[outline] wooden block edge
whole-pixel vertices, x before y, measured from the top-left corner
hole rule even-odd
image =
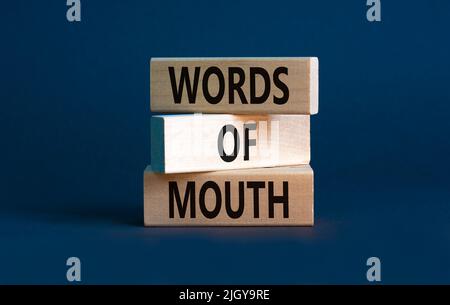
[[[318,57],[311,57],[309,66],[310,86],[309,85],[310,91],[309,93],[310,97],[310,115],[313,115],[318,113],[319,107],[319,61]]]
[[[152,116],[151,119],[150,134],[151,132],[151,144],[150,150],[151,162],[154,166],[152,167],[153,171],[160,173],[165,173],[165,161],[164,157],[165,153],[165,145],[164,136],[165,126],[164,117],[158,116]]]

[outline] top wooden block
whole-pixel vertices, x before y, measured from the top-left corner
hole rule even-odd
[[[318,57],[299,57],[297,58],[151,58],[151,64],[150,85],[151,111],[156,112],[179,113],[218,113],[251,114],[316,114],[318,110]]]

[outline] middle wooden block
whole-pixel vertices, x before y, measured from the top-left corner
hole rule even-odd
[[[310,164],[310,115],[250,115],[182,114],[180,115],[157,115],[151,117],[151,163],[154,171],[164,173],[175,173],[209,171],[232,169]]]

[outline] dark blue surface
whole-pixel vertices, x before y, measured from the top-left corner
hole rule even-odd
[[[66,257],[79,256],[82,262],[82,281],[89,283],[366,283],[366,259],[371,256],[381,257],[383,283],[450,283],[450,140],[449,41],[450,1],[382,1],[382,23],[369,23],[366,19],[366,1],[195,1],[82,1],[82,22],[73,24],[66,21],[66,1],[11,1],[0,5],[0,99],[1,103],[0,120],[2,171],[0,185],[0,283],[65,283]],[[316,177],[316,225],[312,228],[285,228],[151,229],[142,227],[142,170],[150,161],[149,58],[160,56],[318,56],[320,60],[320,113],[312,119],[312,163]]]

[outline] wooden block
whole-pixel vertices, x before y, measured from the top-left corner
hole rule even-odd
[[[158,172],[169,173],[194,172],[263,167],[308,164],[310,160],[310,115],[251,115],[187,114],[185,115],[163,115],[153,116],[151,120],[151,160],[153,169]]]
[[[314,222],[313,195],[313,172],[309,164],[295,167],[264,168],[200,173],[170,174],[162,174],[153,172],[150,166],[144,171],[144,225],[150,226],[312,226]]]
[[[318,57],[313,57],[293,58],[151,58],[150,79],[151,112],[183,113],[223,113],[246,114],[316,114],[318,110]]]

